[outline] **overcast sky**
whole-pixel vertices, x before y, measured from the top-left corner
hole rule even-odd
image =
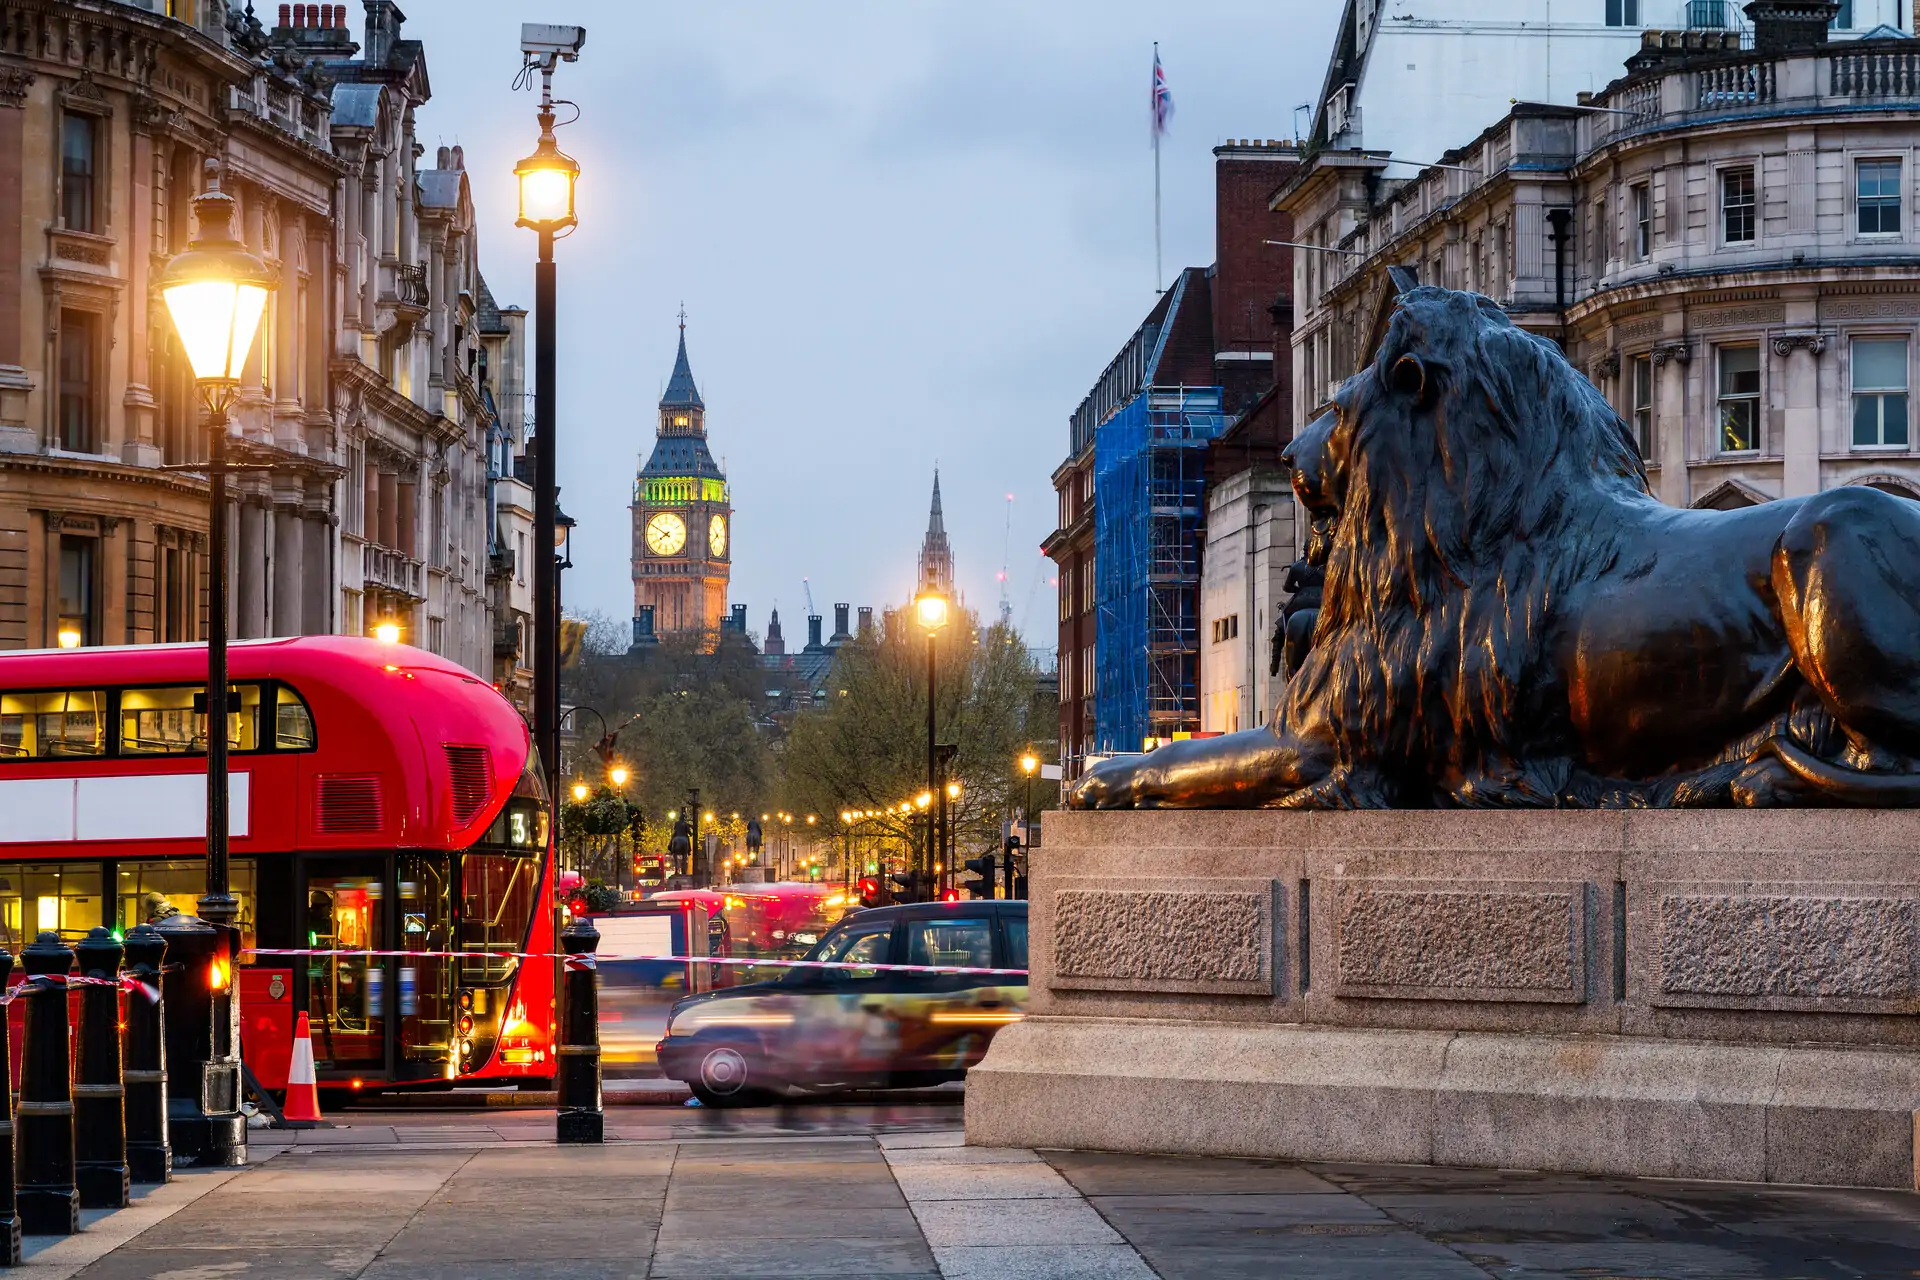
[[[501,303],[531,306],[532,234],[513,228],[512,162],[533,148],[535,95],[512,93],[522,19],[584,24],[589,36],[580,61],[558,71],[555,92],[580,104],[580,123],[560,131],[561,146],[582,161],[579,231],[560,244],[560,475],[563,508],[578,521],[566,605],[630,617],[630,484],[650,445],[684,299],[691,364],[707,405],[711,447],[728,471],[736,513],[731,599],[746,604],[756,634],[777,603],[788,638],[804,635],[803,576],[822,614],[836,601],[883,606],[909,596],[937,461],[961,590],[989,618],[997,606],[1011,492],[1010,591],[1014,619],[1037,645],[1053,644],[1052,568],[1037,548],[1056,521],[1049,476],[1066,454],[1068,416],[1154,301],[1152,163],[1146,128],[1152,43],[1158,40],[1177,111],[1163,154],[1166,269],[1212,262],[1212,147],[1229,138],[1292,136],[1295,106],[1316,96],[1339,7],[1336,0],[709,0],[673,4],[564,0],[545,5],[409,0],[406,34],[424,41],[434,95],[418,119],[423,144],[462,143],[479,211],[482,268]]]

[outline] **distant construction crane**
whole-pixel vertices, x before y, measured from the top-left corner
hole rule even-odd
[[[803,588],[807,609],[807,614],[809,618],[816,616],[816,610],[811,596],[810,579],[803,576]]]

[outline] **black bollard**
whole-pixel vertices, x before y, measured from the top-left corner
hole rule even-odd
[[[76,958],[53,931],[44,931],[20,953],[29,980],[21,995],[26,1001],[16,1159],[17,1199],[21,1229],[25,1234],[66,1235],[79,1230],[79,1197],[76,1189],[68,989],[66,981]]]
[[[74,949],[83,978],[115,981],[113,986],[88,983],[80,987],[81,1013],[73,1094],[77,1185],[82,1208],[124,1209],[130,1201],[121,1056],[119,971],[124,949],[110,930],[96,925]]]
[[[126,1000],[126,1042],[124,1063],[125,1113],[128,1170],[132,1182],[163,1183],[172,1179],[167,1117],[164,999],[159,998],[166,951],[166,939],[149,924],[141,924],[127,932],[124,949],[130,973],[141,985],[155,993],[152,999],[140,988],[129,993]]]
[[[233,997],[233,931],[193,916],[175,915],[160,921],[156,928],[166,941],[171,961],[161,983],[167,1008],[166,1035],[168,1130],[175,1167],[238,1167],[247,1163],[247,1136],[241,1103],[237,1002]]]
[[[0,1077],[0,1113],[0,1265],[11,1266],[18,1265],[22,1262],[21,1231],[15,1196],[15,1144],[11,1081]],[[4,1005],[0,1005],[0,1071],[10,1071],[10,1029]],[[5,991],[14,963],[12,954],[0,948],[0,991]]]
[[[580,917],[567,926],[559,937],[565,953],[562,1042],[556,1046],[558,1099],[557,1140],[560,1144],[603,1142],[604,1124],[597,1004],[598,984],[595,955],[600,935],[590,920]]]

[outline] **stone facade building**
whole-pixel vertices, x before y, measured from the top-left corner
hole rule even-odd
[[[1920,225],[1914,220],[1916,122],[1920,122],[1920,43],[1904,37],[1825,43],[1819,22],[1808,31],[1771,15],[1826,5],[1755,3],[1757,48],[1698,32],[1648,32],[1627,74],[1575,108],[1523,106],[1407,183],[1390,180],[1374,152],[1322,150],[1275,200],[1325,252],[1300,254],[1295,334],[1296,420],[1308,418],[1374,350],[1391,305],[1386,268],[1401,265],[1426,282],[1479,291],[1499,301],[1518,324],[1559,342],[1634,428],[1659,497],[1675,505],[1734,507],[1857,482],[1920,498],[1910,390],[1920,369]]]
[[[495,600],[509,600],[492,504],[521,444],[519,313],[494,306],[479,275],[471,201],[457,148],[422,171],[413,118],[429,91],[423,52],[391,0],[365,0],[364,42],[355,43],[343,4],[281,5],[272,29],[215,2],[144,7],[101,0],[10,0],[0,12],[0,335],[0,648],[204,639],[206,483],[190,466],[206,456],[200,405],[154,277],[192,238],[190,203],[213,170],[238,204],[237,233],[278,277],[234,406],[232,454],[255,468],[233,477],[229,573],[233,637],[366,632],[383,620],[400,624],[403,638],[498,678]]]

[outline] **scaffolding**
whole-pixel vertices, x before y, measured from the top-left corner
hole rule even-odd
[[[1103,752],[1143,750],[1146,739],[1198,728],[1199,587],[1206,445],[1227,426],[1220,387],[1148,386],[1096,429],[1094,446],[1097,693],[1094,749]]]

